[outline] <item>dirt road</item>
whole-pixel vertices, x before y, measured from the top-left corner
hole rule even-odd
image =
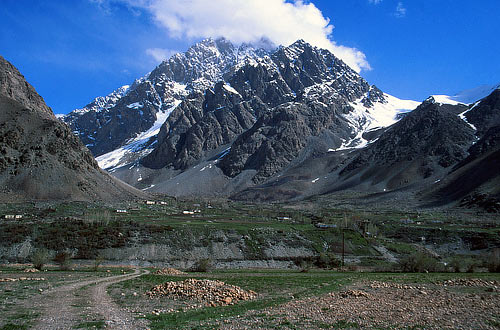
[[[147,320],[137,320],[131,315],[117,306],[107,294],[106,289],[112,284],[131,279],[149,273],[149,271],[136,269],[132,274],[119,275],[82,281],[62,286],[46,292],[32,300],[29,304],[34,308],[41,311],[42,315],[33,328],[36,329],[70,329],[82,322],[82,315],[94,315],[95,319],[104,321],[106,328],[113,329],[147,329]]]

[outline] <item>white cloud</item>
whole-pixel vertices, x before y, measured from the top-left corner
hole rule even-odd
[[[122,0],[133,6],[147,9],[158,23],[166,29],[171,37],[192,39],[208,37],[225,37],[236,43],[247,42],[254,42],[266,38],[277,44],[288,45],[299,39],[303,39],[315,46],[327,49],[331,51],[358,72],[364,69],[371,69],[364,53],[354,48],[339,45],[332,40],[332,32],[334,28],[330,21],[313,3],[300,0],[292,0],[292,2],[284,0],[201,0]]]
[[[406,15],[407,10],[404,6],[402,2],[398,2],[395,13],[394,14],[396,17],[401,18],[405,17]]]
[[[146,50],[146,54],[152,57],[155,61],[159,63],[166,59],[170,58],[170,57],[175,54],[180,52],[178,51],[169,49],[157,48],[150,48]]]
[[[382,2],[382,0],[369,0],[367,1],[371,4],[375,4],[376,5]]]

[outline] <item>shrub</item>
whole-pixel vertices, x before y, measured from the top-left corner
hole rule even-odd
[[[486,268],[487,266],[489,272],[493,272],[497,273],[500,272],[500,249],[494,249],[488,257],[486,261]]]
[[[455,257],[450,261],[449,266],[450,267],[452,272],[458,273],[462,271],[461,270],[462,261],[460,258],[456,257]]]
[[[104,261],[104,257],[102,255],[98,255],[94,260],[93,265],[93,271],[95,271],[97,272],[100,266],[103,262]]]
[[[205,259],[201,259],[196,262],[191,269],[191,271],[196,272],[206,272],[210,271],[213,267],[212,260],[208,258],[203,258]]]
[[[49,259],[49,255],[48,250],[44,248],[40,248],[35,251],[32,257],[32,262],[34,267],[39,270],[43,270],[42,269],[48,261]]]
[[[54,258],[54,262],[59,265],[60,269],[63,270],[67,270],[69,269],[71,264],[70,261],[71,257],[70,256],[67,252],[59,252]]]
[[[338,259],[336,257],[333,253],[323,253],[322,251],[315,261],[315,263],[316,267],[326,269],[330,269],[338,267],[342,266],[341,265],[341,261]]]
[[[442,265],[434,258],[426,254],[421,252],[417,252],[410,255],[405,258],[401,259],[399,264],[403,272],[433,272],[442,271],[443,269]]]
[[[299,257],[294,260],[295,265],[299,268],[300,272],[307,273],[313,267],[313,263],[310,257]]]

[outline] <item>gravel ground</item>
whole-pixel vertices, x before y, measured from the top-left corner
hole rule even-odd
[[[327,294],[322,296],[290,301],[283,305],[258,311],[251,311],[244,315],[217,321],[211,324],[206,323],[205,326],[214,325],[222,329],[267,329],[279,327],[296,329],[341,328],[360,328],[364,329],[379,328],[407,328],[415,327],[427,329],[500,329],[500,302],[498,282],[487,285],[473,286],[472,282],[462,286],[456,285],[452,286],[441,284],[412,285],[378,282],[362,282],[348,288],[344,291]]]

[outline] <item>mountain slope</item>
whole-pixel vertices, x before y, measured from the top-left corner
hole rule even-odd
[[[468,156],[453,167],[453,171],[437,186],[430,189],[426,192],[429,199],[441,204],[449,202],[458,201],[464,206],[478,206],[493,212],[500,212],[500,89],[496,89],[490,95],[474,104],[462,116],[476,129],[475,133],[478,139],[468,151]]]
[[[27,199],[45,199],[110,200],[136,198],[144,194],[111,177],[100,169],[91,154],[67,126],[59,121],[31,85],[27,83],[17,69],[0,56],[0,188],[0,199],[7,201]]]
[[[500,126],[498,122],[500,91],[496,90],[488,96],[468,106],[441,104],[430,98],[398,122],[380,132],[377,139],[361,149],[340,149],[326,153],[318,151],[303,155],[272,180],[236,192],[232,198],[244,200],[268,200],[299,199],[317,195],[328,195],[333,200],[346,200],[353,199],[367,204],[387,205],[399,201],[406,207],[428,207],[458,205],[473,207],[478,206],[492,212],[500,212],[500,169]]]

